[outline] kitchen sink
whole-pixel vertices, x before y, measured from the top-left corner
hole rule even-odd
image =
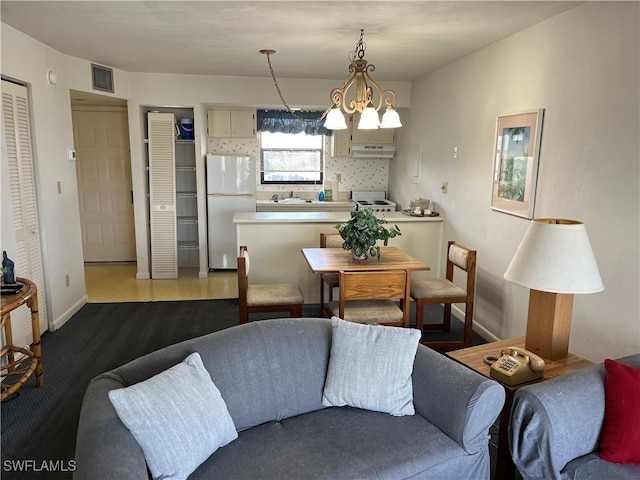
[[[313,203],[313,201],[311,200],[307,200],[300,198],[286,198],[284,199],[279,199],[278,202],[272,201],[274,203],[290,203],[288,204],[295,203]]]

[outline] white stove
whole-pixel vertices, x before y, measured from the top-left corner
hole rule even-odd
[[[355,190],[351,192],[351,198],[356,204],[358,210],[365,209],[371,209],[375,211],[396,211],[396,203],[386,199],[386,191],[355,191]]]

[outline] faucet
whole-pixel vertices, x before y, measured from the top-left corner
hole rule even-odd
[[[294,193],[293,189],[290,193],[290,197],[288,198],[294,198]]]

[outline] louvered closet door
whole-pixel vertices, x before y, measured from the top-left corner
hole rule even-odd
[[[148,116],[150,215],[151,243],[151,277],[156,279],[178,278],[177,248],[176,193],[175,178],[175,122],[173,114],[149,112]]]
[[[2,147],[3,160],[8,163],[12,216],[17,248],[17,252],[7,252],[15,263],[16,275],[30,279],[36,284],[38,292],[38,306],[41,332],[47,330],[47,315],[45,297],[45,291],[37,212],[28,97],[27,88],[2,80],[3,117]],[[23,324],[28,344],[31,340],[31,322],[29,310],[23,306],[18,311],[11,312],[15,332],[18,320]],[[18,339],[14,334],[15,343],[21,343],[22,339]]]

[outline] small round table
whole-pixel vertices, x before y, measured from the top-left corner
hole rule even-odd
[[[24,278],[17,278],[17,284],[21,286],[20,291],[14,294],[1,295],[0,324],[0,329],[4,330],[5,340],[5,345],[0,351],[0,357],[6,357],[7,363],[1,366],[1,376],[2,376],[0,401],[4,401],[16,392],[35,372],[36,376],[36,387],[44,387],[38,307],[37,290],[36,285],[31,281]],[[13,341],[10,312],[24,304],[31,310],[32,334],[32,343],[30,349],[14,345]]]

